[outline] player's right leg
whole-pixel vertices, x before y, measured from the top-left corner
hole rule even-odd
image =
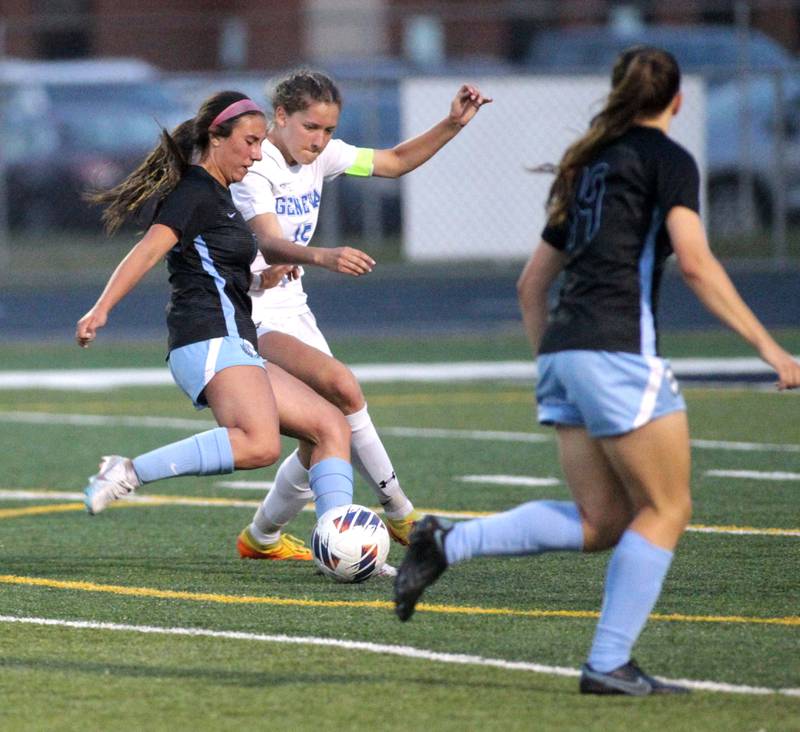
[[[581,425],[582,415],[559,392],[559,381],[548,371],[542,373],[536,397],[547,398],[547,408],[541,416],[550,424],[559,425],[558,436],[562,462],[575,501],[532,501],[505,512],[490,517],[455,523],[444,532],[424,519],[425,532],[412,532],[410,548],[400,568],[396,584],[395,599],[398,615],[404,620],[410,617],[421,593],[447,566],[479,556],[533,555],[551,551],[577,551],[604,548],[599,543],[600,526],[605,520],[600,504],[614,504],[613,499],[625,495],[604,454]],[[438,531],[440,548],[436,548],[428,535]],[[584,496],[588,496],[587,503],[588,511],[582,516],[580,505]],[[594,504],[592,497],[599,494],[602,498]],[[439,568],[439,553],[444,564]],[[587,524],[586,516],[596,524]]]
[[[601,445],[626,488],[634,513],[633,519],[620,538],[608,566],[602,610],[587,663],[583,670],[581,689],[582,693],[684,693],[686,688],[656,682],[638,669],[631,658],[632,649],[660,595],[663,583],[672,561],[674,549],[689,520],[691,509],[689,485],[689,449],[688,428],[685,411],[676,411],[656,419],[633,431],[614,438],[604,438]]]
[[[540,357],[540,370],[555,372],[564,393],[580,412],[589,434],[601,451],[609,473],[616,475],[618,494],[601,491],[596,496],[588,484],[581,490],[580,445],[574,453],[574,460],[561,458],[573,492],[580,504],[587,527],[593,527],[595,536],[587,529],[587,541],[594,541],[597,547],[616,545],[608,565],[601,614],[580,687],[584,693],[599,693],[596,687],[605,685],[619,693],[665,693],[666,689],[657,690],[632,661],[631,652],[661,591],[675,545],[689,518],[689,445],[684,403],[666,360],[637,354],[585,351],[569,351]],[[556,393],[543,400],[537,387],[541,415],[560,401]],[[563,447],[568,446],[569,434],[559,439]],[[634,685],[620,692],[620,681]]]
[[[277,399],[281,433],[303,441],[308,444],[309,484],[314,497],[316,513],[319,517],[331,508],[352,502],[352,469],[350,465],[350,428],[340,411],[301,381],[274,363],[268,363],[267,367]],[[349,480],[341,481],[334,478],[343,471],[349,474]]]
[[[277,411],[263,362],[248,343],[239,338],[225,337],[197,343],[171,351],[170,368],[177,383],[198,408],[211,405],[220,426],[138,456],[131,461],[118,455],[104,458],[96,475],[91,478],[85,492],[85,503],[90,514],[99,513],[114,501],[129,494],[142,484],[182,475],[206,475],[230,473],[236,468],[262,467],[276,461],[280,453]]]
[[[371,419],[361,388],[350,369],[333,357],[323,335],[317,327],[312,314],[308,313],[291,326],[292,334],[275,330],[268,330],[259,337],[259,350],[269,361],[278,365],[311,387],[314,391],[333,404],[345,415],[351,429],[351,447],[352,463],[368,484],[383,507],[387,527],[395,541],[406,545],[414,523],[420,516],[403,490],[389,456]]]
[[[585,428],[560,424],[556,427],[560,462],[566,482],[581,517],[583,534],[583,552],[601,551],[615,546],[624,531],[633,518],[633,507],[622,482],[612,467],[599,442],[591,437]]]
[[[409,618],[423,589],[433,582],[447,566],[479,556],[534,555],[552,551],[596,551],[613,545],[631,519],[624,490],[598,443],[590,438],[584,428],[576,426],[558,426],[559,455],[575,502],[546,500],[532,501],[490,517],[455,523],[452,527],[432,517],[426,517],[412,535],[410,548],[400,568],[396,588],[397,611],[402,620]]]
[[[313,499],[318,517],[330,508],[352,502],[352,472],[349,481],[343,476],[348,467],[350,434],[348,425],[341,412],[304,384],[273,364],[267,364],[276,397],[282,433],[300,439],[300,448],[292,453],[280,466],[274,485],[258,509],[250,525],[240,533],[237,545],[242,557],[272,559],[311,559],[310,551],[301,540],[282,532],[283,527]]]

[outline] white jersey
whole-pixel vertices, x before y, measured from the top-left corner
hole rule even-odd
[[[262,145],[262,159],[251,166],[243,180],[230,186],[234,202],[246,220],[265,213],[276,214],[285,238],[305,247],[309,244],[317,225],[323,182],[345,173],[353,175],[368,176],[372,174],[373,151],[348,144],[341,140],[335,139],[330,141],[318,158],[310,164],[289,166],[278,148],[266,139]],[[291,281],[285,277],[278,286],[256,292],[251,291],[253,319],[257,326],[262,320],[274,323],[282,318],[298,315],[309,311],[301,277]],[[260,251],[250,268],[255,272],[263,270],[267,265]]]

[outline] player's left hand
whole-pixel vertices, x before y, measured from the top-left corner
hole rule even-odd
[[[480,108],[485,104],[491,103],[493,99],[482,95],[477,87],[466,84],[460,88],[451,104],[450,112],[449,116],[451,121],[463,127],[475,116]]]
[[[75,337],[79,346],[86,348],[95,340],[98,330],[106,325],[108,315],[95,307],[86,313],[77,323]]]
[[[795,389],[800,387],[800,363],[790,354],[782,348],[773,342],[760,350],[760,355],[776,372],[778,377],[778,381],[776,385],[779,390]]]
[[[324,268],[334,272],[351,275],[356,277],[370,273],[376,264],[375,260],[363,251],[349,246],[330,248],[319,248],[317,263]]]

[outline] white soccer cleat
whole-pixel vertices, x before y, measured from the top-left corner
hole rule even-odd
[[[397,576],[398,570],[393,566],[389,563],[385,562],[375,575],[376,578],[384,577],[387,578],[393,578]]]
[[[89,478],[89,483],[84,492],[85,494],[84,502],[90,515],[94,515],[102,511],[112,502],[131,494],[141,484],[134,470],[131,459],[116,455],[102,457],[99,467],[99,473]]]

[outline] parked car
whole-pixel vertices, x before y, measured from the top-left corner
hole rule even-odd
[[[707,103],[707,152],[710,228],[717,234],[731,233],[757,225],[766,226],[771,224],[776,197],[780,194],[784,199],[787,214],[794,219],[800,218],[800,72],[778,76],[761,76],[728,83],[709,92]],[[753,220],[747,221],[748,212],[753,216]],[[779,96],[779,83],[783,87]]]
[[[528,69],[550,73],[607,73],[620,50],[637,43],[660,46],[674,53],[684,71],[704,75],[707,83],[706,149],[709,228],[715,235],[733,233],[771,224],[777,193],[785,194],[785,213],[792,217],[800,217],[800,61],[763,33],[751,31],[743,48],[736,27],[701,25],[697,26],[649,26],[625,33],[607,27],[540,32],[531,44],[526,64]],[[784,106],[780,113],[776,109],[778,79],[784,79]],[[742,74],[743,63],[750,73]]]
[[[0,95],[0,131],[3,141],[3,165],[5,169],[8,219],[11,228],[45,229],[58,228],[99,228],[101,212],[83,201],[83,194],[91,189],[111,187],[137,165],[157,142],[161,126],[169,128],[193,114],[179,105],[159,80],[156,71],[147,65],[95,61],[91,62],[24,62],[0,67],[3,89]]]
[[[524,65],[529,69],[546,72],[609,71],[619,51],[636,44],[659,46],[673,53],[684,71],[706,73],[711,81],[721,80],[736,73],[744,67],[754,71],[769,71],[789,68],[797,61],[788,50],[760,31],[751,30],[744,36],[745,42],[735,26],[707,25],[668,25],[645,26],[624,30],[611,27],[598,27],[539,31],[531,42]]]

